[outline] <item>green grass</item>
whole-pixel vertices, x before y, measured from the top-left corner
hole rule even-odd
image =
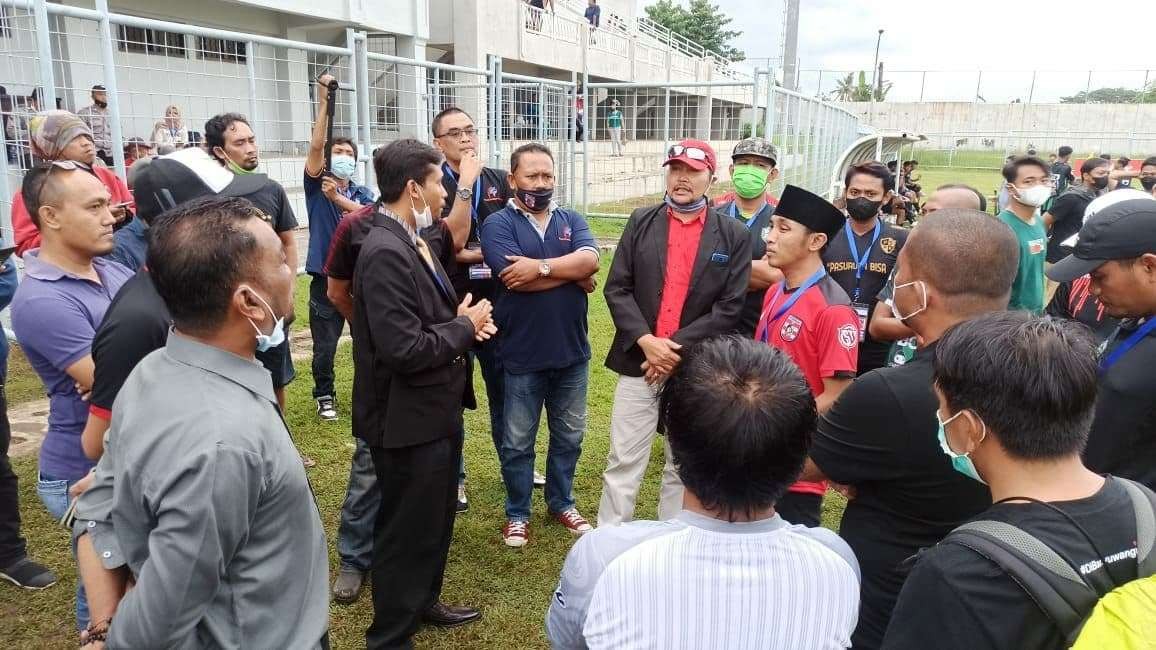
[[[547,648],[542,622],[563,561],[573,539],[558,525],[548,522],[540,491],[535,491],[530,545],[518,551],[505,548],[500,537],[504,495],[497,459],[488,432],[488,414],[484,406],[466,413],[467,438],[465,443],[470,511],[458,517],[443,593],[446,602],[479,605],[485,614],[479,623],[452,630],[425,629],[416,637],[419,648]],[[23,532],[33,556],[51,567],[62,578],[59,584],[43,592],[23,592],[6,583],[0,584],[0,636],[6,648],[75,648],[72,626],[75,577],[66,531],[55,524],[41,506],[35,492],[36,458],[24,457],[13,461],[19,478]],[[348,411],[353,372],[349,345],[342,346],[337,356],[336,377],[343,419],[335,423],[321,423],[315,418],[308,360],[297,363],[298,378],[289,388],[287,421],[300,448],[319,463],[309,474],[330,545],[331,573],[337,569],[334,545],[352,449]],[[592,520],[596,514],[608,445],[609,421],[616,376],[601,365],[614,331],[600,291],[591,296],[590,331],[593,351],[588,399],[588,427],[574,487],[579,509]],[[364,630],[371,619],[372,609],[368,592],[354,605],[330,607],[333,648],[364,648]],[[655,518],[662,461],[662,445],[656,442],[639,501],[638,518]],[[834,492],[824,502],[824,525],[836,528],[845,502]],[[296,329],[307,327],[307,277],[298,282]],[[544,424],[538,446],[538,467],[543,467],[546,436]],[[474,378],[479,397],[485,394],[479,377]],[[610,260],[604,260],[602,281]]]

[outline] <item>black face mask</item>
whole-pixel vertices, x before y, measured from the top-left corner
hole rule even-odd
[[[107,102],[100,101],[94,100],[94,104],[102,109],[107,107]]]
[[[1092,187],[1098,190],[1102,190],[1107,187],[1109,178],[1106,176],[1101,177],[1093,177],[1092,182]]]
[[[846,208],[850,217],[856,221],[862,222],[869,220],[877,215],[882,205],[883,201],[875,201],[862,197],[858,197],[846,200]]]
[[[550,204],[554,192],[553,188],[541,190],[527,190],[516,187],[515,194],[518,200],[530,210],[534,212],[541,212],[547,210]]]
[[[1156,186],[1156,177],[1149,178],[1141,178],[1140,180],[1141,184],[1145,191],[1151,192]]]

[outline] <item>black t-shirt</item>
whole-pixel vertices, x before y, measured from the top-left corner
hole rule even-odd
[[[1061,161],[1055,161],[1051,167],[1051,178],[1057,194],[1064,192],[1068,186],[1074,179],[1071,166],[1065,162]]]
[[[890,650],[916,649],[959,650],[989,649],[998,650],[1058,650],[1066,646],[1059,630],[1018,584],[993,562],[960,544],[946,543],[924,552],[906,581],[883,646]],[[1084,574],[1085,579],[1106,591],[1137,578],[1137,561],[1130,551],[1136,548],[1136,520],[1130,498],[1118,479],[1109,476],[1103,488],[1092,496],[1079,500],[1051,503],[1074,519],[1091,536],[1094,546],[1065,517],[1044,505],[1023,502],[995,504],[975,518],[1009,523],[1038,538]],[[1101,567],[1085,572],[1084,568],[1099,558],[1100,553],[1105,554]]]
[[[752,241],[752,260],[761,260],[766,254],[766,242],[770,220],[773,210],[769,204],[764,206],[762,210],[754,216],[752,221],[742,215],[733,201],[716,207],[719,212],[732,218],[737,219],[747,227]],[[739,332],[753,338],[760,317],[766,290],[748,291],[740,318]]]
[[[298,224],[290,202],[284,189],[280,184],[271,179],[255,192],[244,194],[243,198],[247,199],[271,218],[274,229],[278,234],[297,228]]]
[[[901,563],[920,549],[934,545],[951,530],[990,506],[991,498],[987,487],[955,471],[938,443],[935,413],[938,405],[932,386],[932,361],[935,349],[935,343],[920,350],[904,365],[881,369],[859,377],[841,394],[839,400],[821,417],[811,451],[812,461],[834,482],[855,486],[858,495],[847,504],[839,532],[858,557],[862,574],[859,624],[852,638],[854,648],[878,648],[905,577]]]
[[[1048,211],[1055,217],[1050,232],[1046,258],[1047,262],[1055,263],[1072,253],[1072,248],[1060,244],[1078,232],[1082,226],[1085,210],[1093,197],[1086,192],[1073,189],[1065,192],[1056,198]]]
[[[1105,371],[1100,377],[1096,403],[1096,411],[1084,456],[1085,464],[1094,471],[1111,474],[1139,482],[1151,489],[1156,489],[1156,389],[1156,331],[1144,337]],[[1119,332],[1106,345],[1102,358],[1108,355],[1139,326],[1134,320],[1121,323]]]
[[[480,239],[479,228],[488,216],[505,208],[509,200],[513,195],[508,182],[508,173],[504,170],[484,167],[475,186],[472,202],[475,207],[470,233],[466,243],[467,248],[480,247]],[[455,290],[460,297],[470,291],[475,299],[484,298],[492,299],[494,295],[494,279],[484,280],[469,280],[469,265],[455,262],[445,267]],[[442,218],[448,217],[457,198],[457,176],[447,165],[443,165],[443,175],[442,182],[447,194],[446,203],[443,209]]]
[[[872,245],[875,233],[874,228],[863,235],[853,235],[857,251],[860,256],[870,247],[867,263],[861,277],[857,279],[857,266],[848,241],[845,228],[832,237],[822,255],[827,272],[851,297],[853,307],[859,313],[864,337],[859,347],[858,366],[858,375],[886,366],[891,343],[874,340],[867,332],[867,326],[877,298],[892,270],[909,233],[906,229],[880,222],[881,226],[878,240]]]
[[[1090,328],[1098,341],[1105,341],[1115,330],[1119,324],[1119,319],[1106,314],[1104,306],[1090,291],[1090,278],[1086,275],[1075,280],[1059,284],[1053,297],[1046,308],[1046,314],[1050,316],[1079,322]]]
[[[90,408],[99,416],[107,419],[119,392],[130,373],[145,356],[165,345],[171,321],[167,307],[159,295],[148,271],[142,270],[124,284],[112,301],[93,339],[91,353],[94,365],[94,381],[90,399]]]

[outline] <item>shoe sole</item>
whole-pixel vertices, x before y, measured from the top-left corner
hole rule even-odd
[[[528,544],[528,539],[514,540],[505,539],[504,543],[507,547],[514,548],[522,548]]]
[[[592,531],[592,528],[585,530],[577,530],[564,526],[568,530],[573,537],[579,537]]]
[[[442,628],[455,628],[479,621],[481,617],[480,612],[477,616],[463,621],[450,623],[434,622],[423,620],[422,623],[427,626]]]
[[[346,598],[340,597],[334,593],[332,595],[333,602],[342,605],[350,605],[355,603],[359,598],[360,592],[352,597]]]
[[[31,586],[21,583],[8,575],[0,573],[0,577],[14,585],[22,589],[29,591],[43,591],[57,584],[57,580],[41,587]]]

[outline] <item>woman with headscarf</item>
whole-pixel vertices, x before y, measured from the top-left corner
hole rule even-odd
[[[165,117],[154,125],[152,140],[153,146],[159,150],[162,147],[176,149],[184,148],[186,141],[186,134],[179,107],[175,105],[169,105],[165,111]]]
[[[110,169],[102,165],[94,165],[96,150],[91,131],[85,122],[71,112],[60,110],[49,110],[37,114],[29,120],[29,137],[33,156],[41,163],[62,160],[69,160],[87,165],[110,191],[110,208],[121,223],[136,210],[133,198],[126,184]],[[11,216],[18,256],[40,246],[40,233],[28,214],[24,199],[18,190],[13,198]],[[136,257],[126,254],[128,250],[135,249],[139,239],[143,242],[143,233],[130,232],[123,234],[117,233],[117,249],[111,256],[119,261]]]

